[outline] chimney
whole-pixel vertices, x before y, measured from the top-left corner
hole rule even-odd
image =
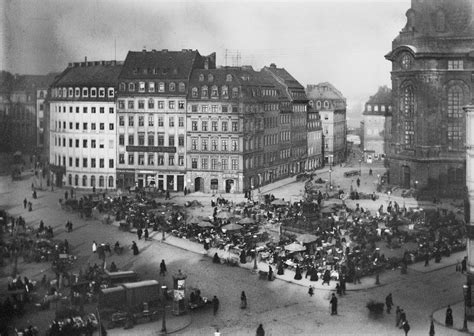
[[[87,56],[85,56],[85,61],[84,62],[86,66],[88,65],[87,62]]]

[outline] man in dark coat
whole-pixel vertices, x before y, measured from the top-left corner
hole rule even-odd
[[[256,336],[263,336],[265,335],[265,331],[264,331],[262,323],[261,325],[260,323],[256,331]]]
[[[164,276],[165,275],[166,275],[167,270],[166,265],[164,260],[163,258],[160,264],[160,275]]]
[[[387,313],[390,313],[391,311],[391,307],[392,309],[393,303],[392,294],[391,293],[386,297],[385,301],[386,305]]]
[[[330,301],[331,307],[331,315],[337,315],[337,312],[338,300],[334,293],[332,293],[332,296]]]
[[[453,325],[453,319],[452,310],[449,304],[448,307],[446,311],[445,321],[445,325],[449,327],[452,327]]]
[[[135,241],[132,242],[132,247],[133,253],[134,255],[138,255],[139,253],[139,251]]]
[[[214,296],[212,301],[213,305],[213,311],[214,315],[216,315],[219,307],[219,301],[217,297],[215,296]]]
[[[142,236],[143,232],[144,231],[140,228],[138,228],[137,233],[138,240],[140,240]]]

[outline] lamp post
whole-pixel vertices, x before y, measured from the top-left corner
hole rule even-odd
[[[390,198],[391,192],[390,190],[387,192],[388,196],[388,200],[390,203]]]
[[[254,257],[253,272],[256,273],[257,273],[258,268],[257,263],[257,243],[257,236],[255,235],[253,235],[254,249],[255,256]]]
[[[165,212],[162,212],[163,217],[162,228],[162,241],[165,241],[166,240],[165,233],[165,227],[166,223]]]
[[[329,187],[331,191],[332,188],[331,175],[332,171],[331,166],[329,169]]]
[[[464,313],[463,326],[462,331],[468,331],[467,322],[467,307],[468,295],[470,295],[469,290],[469,285],[465,284],[463,286],[464,305]]]
[[[162,334],[166,334],[167,333],[166,324],[166,304],[167,290],[167,286],[163,285],[162,287],[161,285],[162,295],[162,306],[163,312],[162,327],[161,332]]]
[[[361,175],[361,164],[362,160],[360,158],[359,163],[359,175]]]

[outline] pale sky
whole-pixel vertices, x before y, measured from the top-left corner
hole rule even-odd
[[[197,49],[203,56],[216,51],[218,65],[233,65],[236,61],[235,54],[240,53],[240,65],[251,65],[257,70],[272,63],[285,68],[304,86],[327,81],[336,86],[348,100],[348,120],[360,113],[362,103],[375,93],[380,85],[390,85],[390,62],[384,59],[384,55],[390,51],[392,41],[406,23],[405,13],[410,7],[410,0],[380,0],[246,1],[192,1],[120,0],[4,0],[0,3],[2,18],[0,28],[0,38],[3,54],[0,60],[0,69],[21,74],[44,74],[51,71],[60,72],[66,67],[68,62],[81,61],[87,56],[88,60],[124,60],[129,50],[156,49],[180,50],[185,49]],[[226,64],[225,53],[227,48],[229,57]]]

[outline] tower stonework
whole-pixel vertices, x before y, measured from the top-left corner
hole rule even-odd
[[[465,184],[465,114],[461,108],[471,102],[473,87],[472,75],[474,67],[474,40],[473,5],[471,0],[412,0],[411,8],[406,12],[407,20],[406,25],[392,43],[392,49],[385,57],[392,62],[392,83],[393,103],[392,132],[388,155],[389,161],[389,182],[407,188],[416,188],[429,194],[457,196],[461,197]]]

